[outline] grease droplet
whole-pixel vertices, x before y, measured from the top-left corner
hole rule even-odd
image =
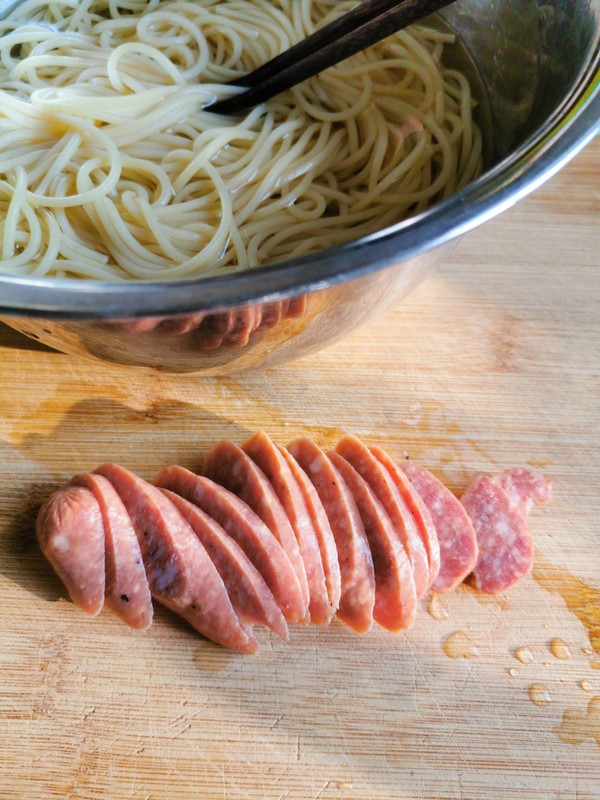
[[[564,743],[578,745],[592,738],[600,747],[600,696],[595,696],[589,703],[587,707],[579,708],[569,708],[564,711],[561,725],[556,728],[555,732]]]
[[[538,706],[548,706],[551,702],[551,697],[547,688],[544,684],[537,683],[531,685],[528,692],[531,702]]]
[[[479,652],[466,632],[462,631],[456,631],[449,636],[444,643],[443,648],[446,655],[451,658],[456,659],[460,658],[471,659],[479,656]]]
[[[592,649],[587,647],[583,647],[582,649],[582,653],[588,655],[592,655],[593,653]]]
[[[539,468],[543,469],[551,464],[551,462],[545,459],[531,459],[526,462],[530,466]]]
[[[551,652],[555,658],[562,660],[566,660],[571,657],[571,653],[568,644],[563,640],[557,637],[551,640],[550,647]]]
[[[515,677],[518,675],[518,671],[514,668],[510,668],[508,671],[508,673],[511,677]]]
[[[588,692],[592,691],[592,687],[590,682],[586,680],[582,680],[579,685],[582,690]]]
[[[600,661],[593,661],[589,663],[590,667],[595,670],[600,670]]]
[[[448,610],[444,604],[440,595],[433,593],[430,598],[428,606],[428,612],[432,618],[438,621],[441,621],[448,618]]]
[[[522,663],[532,663],[535,659],[532,651],[529,646],[524,646],[516,648],[514,652],[514,657]]]
[[[335,787],[339,790],[350,790],[353,788],[353,784],[348,782],[337,782]]]

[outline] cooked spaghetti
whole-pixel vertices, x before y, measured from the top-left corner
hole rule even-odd
[[[397,34],[237,118],[210,113],[209,103],[242,90],[225,84],[261,65],[356,3],[327,0],[27,0],[0,24],[0,271],[13,275],[108,280],[166,280],[190,278],[250,268],[310,253],[374,233],[451,195],[476,176],[481,166],[481,134],[471,115],[474,106],[468,81],[462,73],[443,67],[443,51],[453,35],[419,25]]]

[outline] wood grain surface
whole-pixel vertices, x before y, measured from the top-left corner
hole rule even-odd
[[[400,306],[343,343],[284,368],[233,378],[181,377],[93,364],[55,353],[4,328],[0,329],[0,797],[4,800],[121,800],[388,800],[394,798],[429,800],[600,800],[600,675],[600,568],[600,139],[539,192],[462,241],[450,262]],[[129,631],[107,612],[91,620],[73,607],[34,543],[33,524],[38,501],[74,473],[114,459],[150,478],[168,462],[197,468],[211,443],[224,436],[239,440],[261,427],[282,444],[304,433],[329,446],[343,430],[428,466],[460,492],[474,475],[517,464],[541,467],[555,480],[553,506],[532,513],[538,560],[534,575],[503,597],[491,600],[465,587],[443,600],[448,617],[434,620],[424,605],[413,631],[395,637],[377,629],[360,638],[337,622],[328,629],[294,627],[289,645],[260,632],[262,651],[257,657],[240,657],[209,644],[171,614],[157,608],[155,625],[143,635]],[[474,658],[449,658],[443,647],[448,635],[464,631],[479,654]],[[571,657],[559,660],[550,650],[555,636],[567,642]],[[551,702],[536,706],[528,695],[540,683]],[[514,655],[519,646],[529,646],[533,660],[522,664]]]

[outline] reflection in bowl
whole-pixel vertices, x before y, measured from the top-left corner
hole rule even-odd
[[[151,332],[166,337],[175,337],[193,333],[196,345],[199,349],[208,351],[223,348],[239,348],[248,345],[253,334],[264,334],[276,327],[282,321],[302,317],[307,310],[307,295],[300,295],[285,300],[233,309],[217,313],[201,313],[188,315],[115,321],[106,324],[114,330],[126,332],[130,334]]]

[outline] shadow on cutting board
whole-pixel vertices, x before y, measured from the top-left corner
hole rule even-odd
[[[59,352],[54,349],[42,343],[31,338],[27,337],[5,324],[0,322],[0,348],[5,348],[25,350],[45,352]]]
[[[42,434],[33,432],[14,442],[0,440],[0,463],[5,467],[0,472],[0,573],[43,601],[55,602],[67,595],[63,586],[40,551],[35,534],[35,522],[39,508],[47,497],[62,486],[75,474],[93,470],[106,461],[118,462],[150,480],[167,464],[176,463],[193,470],[200,470],[205,453],[218,439],[231,438],[241,442],[251,431],[195,405],[172,401],[151,404],[146,408],[138,410],[105,398],[93,398],[74,404],[61,418],[54,409],[59,424]],[[187,627],[180,619],[166,611],[172,623]],[[52,408],[47,413],[52,419]]]

